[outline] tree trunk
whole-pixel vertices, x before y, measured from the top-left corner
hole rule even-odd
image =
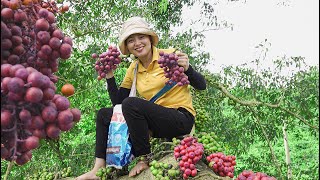
[[[286,131],[287,125],[285,121],[283,121],[283,126],[282,130],[283,129],[284,145],[286,158],[287,172],[287,177],[288,179],[292,179],[292,171],[291,166],[290,151],[288,143],[288,136]]]

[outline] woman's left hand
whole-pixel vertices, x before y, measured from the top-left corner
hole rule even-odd
[[[187,71],[189,67],[189,60],[188,55],[179,51],[178,50],[175,54],[178,56],[178,60],[177,61],[178,65],[184,68],[184,71]]]

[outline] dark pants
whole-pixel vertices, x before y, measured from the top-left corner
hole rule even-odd
[[[134,151],[134,155],[137,156],[148,154],[152,151],[150,150],[149,135],[149,129],[152,133],[152,136],[158,138],[171,138],[184,135],[189,134],[191,130],[194,123],[194,119],[193,115],[183,108],[174,109],[172,108],[167,108],[139,98],[133,97],[127,97],[122,103],[122,110],[129,129],[130,137]],[[110,121],[112,114],[113,108],[103,108],[98,111],[96,123],[96,150],[95,157],[106,159],[106,150],[107,136],[109,128]]]

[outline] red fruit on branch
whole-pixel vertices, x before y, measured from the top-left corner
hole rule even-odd
[[[70,103],[68,99],[60,95],[56,96],[55,92],[56,88],[55,84],[58,80],[57,76],[53,74],[58,71],[59,63],[61,59],[66,60],[71,56],[72,50],[72,38],[64,36],[61,30],[57,28],[55,14],[58,10],[54,1],[30,0],[2,0],[1,3],[1,136],[1,157],[9,161],[14,160],[18,165],[22,165],[28,162],[32,158],[32,154],[31,150],[39,147],[39,140],[45,138],[58,139],[61,131],[67,131],[71,129],[74,123],[80,120],[81,113],[78,109],[74,108],[70,111]],[[59,120],[64,119],[64,123],[58,127]],[[63,111],[68,111],[67,116]]]
[[[184,74],[184,68],[179,66],[177,62],[178,58],[178,56],[174,53],[166,54],[168,53],[160,52],[159,55],[160,55],[160,59],[158,61],[159,66],[164,69],[165,75],[165,77],[169,79],[166,83],[167,84],[171,84],[172,82],[173,81],[177,83],[177,85],[181,86],[189,84],[188,78],[189,77]],[[187,141],[189,140],[188,138]]]
[[[63,85],[61,89],[61,91],[63,95],[68,97],[69,96],[73,95],[75,93],[75,89],[73,85],[68,83],[68,84]]]
[[[1,127],[5,128],[9,128],[12,124],[12,119],[11,112],[7,110],[1,110]]]
[[[196,138],[192,137],[185,137],[184,139],[180,141],[180,145],[176,146],[174,149],[174,155],[177,160],[179,160],[179,163],[180,171],[182,171],[184,180],[189,178],[189,176],[195,177],[197,173],[196,167],[196,163],[200,160],[204,152],[204,148],[203,148],[202,144],[198,143]],[[197,152],[197,156],[196,154],[195,152]]]
[[[73,108],[72,110],[71,108],[71,112],[73,115],[73,121],[75,122],[79,122],[81,117],[81,111],[79,109],[75,108]]]
[[[61,132],[61,130],[54,124],[48,124],[46,128],[46,133],[49,138],[53,139],[57,139],[59,136]]]
[[[107,52],[104,52],[98,56],[96,53],[94,53],[90,56],[95,59],[96,58],[100,58],[95,62],[94,67],[97,72],[98,72],[98,76],[97,79],[100,80],[106,77],[106,74],[111,71],[116,69],[118,65],[121,62],[120,53],[117,47],[111,46],[109,46]]]
[[[39,138],[35,136],[32,136],[28,137],[25,141],[25,145],[28,150],[36,149],[39,145]]]
[[[227,156],[220,152],[216,153],[213,153],[207,156],[206,159],[209,164],[209,167],[213,169],[212,170],[220,176],[224,177],[225,176],[229,176],[227,177],[233,178],[234,169],[235,163],[235,156]]]
[[[13,17],[14,13],[12,9],[8,8],[3,8],[1,11],[1,16],[2,20],[7,20],[8,21],[13,19]]]

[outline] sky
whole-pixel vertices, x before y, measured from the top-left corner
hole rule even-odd
[[[233,31],[229,28],[217,30],[213,30],[205,32],[205,39],[204,46],[205,50],[209,52],[213,58],[207,68],[213,73],[221,71],[221,67],[229,65],[237,65],[252,61],[257,58],[259,51],[254,47],[266,39],[270,44],[264,66],[269,66],[274,58],[286,56],[286,57],[297,56],[303,56],[308,65],[314,65],[319,66],[319,0],[248,0],[244,2],[233,3],[225,1],[216,4],[214,8],[218,18],[226,20],[229,23],[233,24]],[[190,22],[198,17],[200,13],[200,6],[195,6],[191,8],[184,8],[183,13],[184,25],[175,29],[174,32],[179,32],[184,30],[190,26]],[[200,28],[195,26],[192,28]]]

